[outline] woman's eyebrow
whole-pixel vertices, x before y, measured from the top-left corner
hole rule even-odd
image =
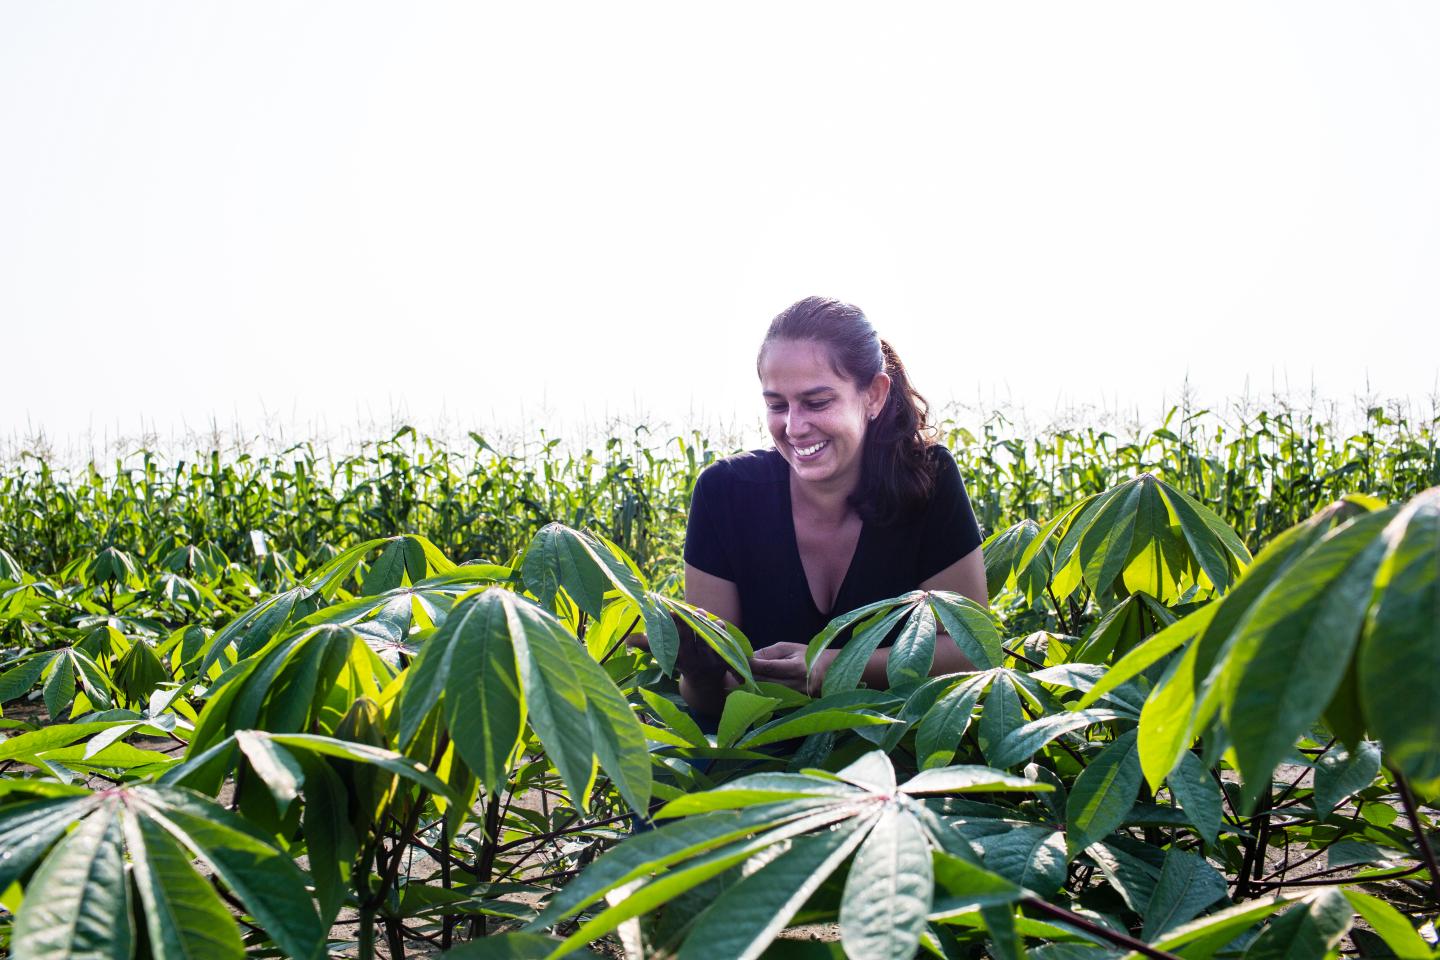
[[[833,387],[825,386],[816,386],[800,392],[799,396],[803,398],[809,398],[821,394],[832,393],[836,392]],[[775,391],[768,391],[762,391],[762,397],[783,397],[783,395]]]

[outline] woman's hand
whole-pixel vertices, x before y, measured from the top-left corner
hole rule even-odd
[[[835,651],[823,651],[817,659],[812,670],[807,671],[805,660],[807,645],[793,642],[779,642],[757,651],[749,661],[755,680],[778,683],[812,696],[818,695],[822,687],[826,671],[835,655]]]

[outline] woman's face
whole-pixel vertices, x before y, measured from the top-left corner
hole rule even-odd
[[[852,490],[859,483],[862,448],[868,421],[882,409],[889,389],[889,377],[882,373],[864,390],[835,371],[826,345],[808,340],[774,340],[764,348],[759,365],[762,394],[768,410],[767,426],[777,447],[800,481]]]

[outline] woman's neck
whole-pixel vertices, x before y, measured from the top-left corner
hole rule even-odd
[[[839,525],[855,512],[848,501],[855,488],[855,484],[817,484],[800,482],[792,472],[789,479],[792,505],[802,507],[808,517],[823,523]]]

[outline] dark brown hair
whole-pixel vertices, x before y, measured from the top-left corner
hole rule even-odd
[[[809,297],[795,303],[774,318],[761,345],[760,355],[772,340],[814,341],[827,347],[835,372],[865,390],[882,371],[891,378],[891,386],[884,408],[867,426],[862,453],[860,484],[848,501],[864,520],[887,525],[921,510],[930,497],[934,481],[934,464],[927,451],[934,432],[928,421],[928,404],[910,382],[902,362],[890,345],[880,338],[860,308],[832,299]]]

